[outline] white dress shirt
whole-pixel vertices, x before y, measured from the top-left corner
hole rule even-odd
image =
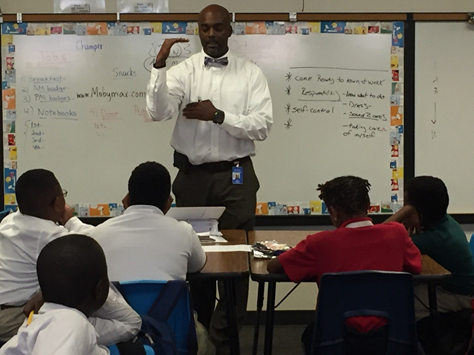
[[[33,316],[32,321],[28,326],[26,320],[20,328],[17,335],[8,341],[0,350],[0,355],[105,355],[109,354],[109,350],[102,346],[98,345],[96,332],[93,326],[90,324],[85,315],[76,309],[53,303],[45,303],[40,309],[38,314]]]
[[[39,254],[44,246],[51,241],[68,234],[75,233],[90,235],[95,227],[81,222],[77,217],[72,217],[64,226],[58,226],[52,221],[25,215],[18,211],[5,217],[0,224],[0,304],[16,305],[23,306],[39,288],[36,270],[36,264]],[[97,331],[99,344],[108,345],[127,340],[137,334],[141,326],[141,320],[139,316],[125,301],[121,295],[116,293],[114,288],[111,288],[106,302],[100,310],[96,312],[91,320]]]
[[[101,308],[91,315],[89,319],[90,323],[94,326],[97,334],[97,342],[101,345],[109,346],[121,342],[126,341],[134,337],[139,331],[141,327],[142,321],[139,315],[132,309],[121,295],[111,283],[107,299]]]
[[[208,162],[230,161],[256,154],[254,140],[265,140],[270,131],[272,122],[272,104],[267,81],[260,68],[245,59],[237,57],[229,51],[224,57],[228,57],[228,65],[220,67],[210,66],[204,67],[205,52],[201,51],[168,70],[166,68],[152,69],[150,80],[147,87],[147,110],[152,119],[159,121],[177,118],[171,142],[172,147],[177,151],[187,156],[192,164],[196,165]],[[184,118],[182,111],[188,103],[200,101],[210,100],[216,108],[225,112],[224,122],[220,125],[212,122]]]
[[[82,223],[77,217],[73,217],[63,226],[58,226],[52,221],[30,216],[17,211],[5,217],[0,224],[0,304],[17,305],[24,305],[29,299],[39,288],[36,270],[36,261],[43,247],[49,242],[67,234],[72,233],[88,234],[95,227]]]
[[[102,247],[105,253],[108,265],[109,277],[110,281],[157,280],[185,280],[187,272],[197,272],[204,266],[206,259],[205,253],[196,234],[187,222],[179,222],[173,218],[164,216],[161,210],[154,206],[142,205],[136,205],[128,207],[123,215],[108,220],[95,228],[92,235]]]

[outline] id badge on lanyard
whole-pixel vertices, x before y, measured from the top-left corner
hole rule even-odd
[[[239,162],[236,162],[236,165],[232,167],[232,184],[243,184],[243,167],[239,166]]]

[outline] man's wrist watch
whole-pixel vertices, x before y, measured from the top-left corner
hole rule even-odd
[[[225,112],[220,110],[217,110],[214,115],[213,119],[213,123],[218,124],[222,124],[224,122],[225,116]]]

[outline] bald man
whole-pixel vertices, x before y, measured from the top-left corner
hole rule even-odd
[[[256,196],[259,185],[251,160],[255,153],[255,141],[261,141],[267,138],[272,124],[272,103],[266,78],[257,66],[235,55],[229,50],[228,41],[232,33],[230,13],[220,5],[210,5],[201,11],[198,18],[199,34],[203,50],[168,70],[166,64],[172,46],[189,40],[182,38],[166,39],[158,53],[147,89],[147,111],[154,121],[177,119],[171,142],[174,151],[174,166],[180,170],[173,184],[173,191],[178,206],[225,206],[226,210],[218,222],[221,229],[243,229],[247,231],[254,229]],[[215,343],[219,354],[227,354],[226,324],[223,320],[224,305],[220,302],[211,321],[215,297],[215,284],[200,282],[200,286],[191,285],[194,300],[201,322],[210,328],[211,337]],[[239,319],[241,324],[245,313],[248,287],[248,279],[238,287]],[[222,301],[223,286],[219,286]]]

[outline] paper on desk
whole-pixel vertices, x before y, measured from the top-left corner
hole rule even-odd
[[[242,245],[228,245],[230,246],[219,245],[203,246],[204,251],[207,252],[251,252],[253,248],[249,245],[244,245],[246,244]]]

